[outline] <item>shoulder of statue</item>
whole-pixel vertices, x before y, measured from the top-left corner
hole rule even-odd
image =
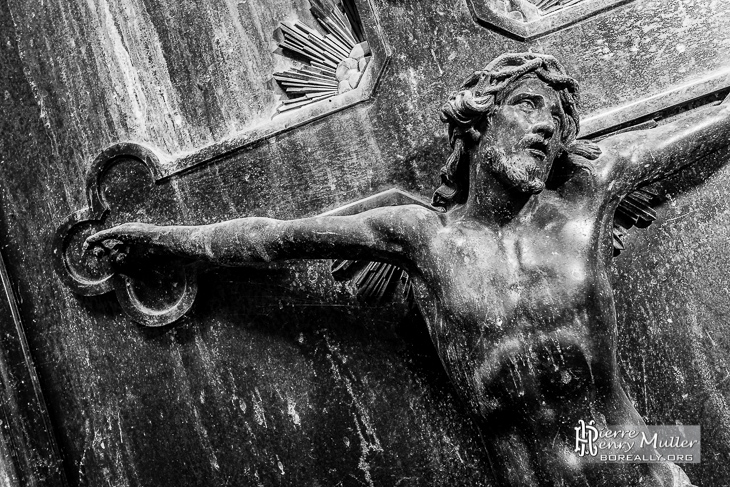
[[[445,225],[447,212],[439,208],[431,206],[424,206],[417,204],[411,204],[409,205],[404,205],[398,208],[403,210],[405,217],[413,220],[423,225],[432,225],[441,226]]]
[[[616,167],[621,165],[621,161],[628,156],[621,153],[621,148],[626,146],[612,137],[596,140],[579,140],[570,148],[567,156],[568,166],[572,169],[571,173],[579,180],[586,182],[590,181],[591,186],[598,191],[610,191],[616,182]]]
[[[444,225],[443,213],[440,208],[435,207],[414,194],[397,188],[393,188],[340,207],[320,215],[321,216],[335,216],[360,215],[368,220],[369,224],[387,234],[398,234],[406,238],[412,234],[421,234],[430,228],[435,229]]]

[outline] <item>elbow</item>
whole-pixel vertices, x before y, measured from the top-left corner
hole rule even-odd
[[[277,227],[280,221],[267,218],[249,218],[243,228],[237,228],[237,235],[235,247],[241,251],[247,261],[262,262],[269,263],[277,259],[276,250],[279,246],[276,243]]]

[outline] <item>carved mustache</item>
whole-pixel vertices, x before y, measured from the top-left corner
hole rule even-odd
[[[548,142],[542,136],[535,134],[528,134],[521,139],[519,143],[519,147],[526,150],[530,151],[534,153],[543,160],[547,158],[548,148]]]

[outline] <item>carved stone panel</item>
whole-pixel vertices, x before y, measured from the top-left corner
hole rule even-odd
[[[634,0],[467,0],[476,19],[485,26],[498,30],[522,40],[532,40],[579,22],[592,16],[627,3]]]
[[[9,67],[0,77],[4,113],[0,178],[2,243],[10,280],[32,355],[71,485],[170,486],[189,485],[366,485],[437,486],[492,485],[484,442],[446,374],[422,323],[409,316],[407,299],[376,305],[355,295],[360,288],[377,295],[380,271],[396,277],[396,298],[406,278],[392,269],[337,267],[337,277],[355,269],[354,283],[333,281],[329,262],[283,263],[236,270],[221,268],[197,271],[197,298],[174,325],[151,328],[133,322],[135,305],[151,315],[187,309],[193,285],[184,274],[162,276],[132,287],[81,252],[85,236],[130,220],[161,225],[200,225],[247,216],[293,219],[322,214],[394,187],[427,201],[439,182],[438,171],[450,154],[449,139],[437,114],[453,89],[469,74],[503,52],[540,51],[556,55],[583,87],[583,135],[595,140],[619,129],[647,128],[700,105],[719,103],[727,91],[728,4],[711,0],[604,2],[606,9],[534,39],[487,24],[487,1],[355,1],[372,55],[354,90],[330,97],[272,116],[289,99],[273,75],[303,68],[303,59],[287,56],[276,29],[295,20],[325,36],[308,0],[178,2],[163,0],[64,0],[33,8],[20,0],[0,0],[2,49]],[[614,282],[619,333],[617,359],[628,386],[629,400],[646,422],[703,425],[703,463],[684,467],[698,486],[727,484],[730,441],[727,318],[728,172],[718,160],[702,163],[706,174],[682,174],[667,190],[671,198],[654,211],[644,205],[652,193],[638,197],[619,222],[625,230],[613,242],[626,247],[609,275]],[[599,2],[547,3],[546,21]],[[644,232],[627,227],[653,220]],[[109,293],[79,292],[86,286]]]

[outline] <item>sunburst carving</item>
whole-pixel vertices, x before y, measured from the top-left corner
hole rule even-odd
[[[274,73],[274,78],[286,93],[287,99],[283,100],[277,110],[282,112],[298,108],[329,98],[356,88],[360,81],[371,56],[370,48],[364,37],[361,20],[352,0],[333,2],[329,0],[310,0],[312,14],[319,23],[321,31],[297,21],[291,22],[281,22],[275,33],[275,38],[279,44],[280,54],[293,60],[298,65],[285,71]]]
[[[530,22],[540,20],[541,18],[560,11],[585,1],[586,0],[491,0],[491,4],[495,11],[499,12],[514,20],[525,22]]]
[[[579,3],[584,0],[527,0],[536,6],[540,15],[548,15],[550,14]]]

